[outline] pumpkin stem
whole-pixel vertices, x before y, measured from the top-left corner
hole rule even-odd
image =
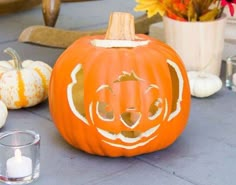
[[[5,53],[11,56],[14,62],[14,63],[16,70],[21,70],[23,68],[21,63],[22,63],[20,58],[18,54],[14,49],[10,48],[7,48],[4,50],[4,54]]]
[[[122,12],[113,12],[110,16],[109,22],[107,30],[105,37],[106,40],[135,40],[135,31],[134,16],[128,13]]]

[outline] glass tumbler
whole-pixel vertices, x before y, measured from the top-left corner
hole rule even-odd
[[[236,54],[235,56],[229,57],[227,58],[226,63],[226,80],[225,84],[227,88],[233,91],[236,91]]]
[[[23,131],[19,130],[15,131],[7,131],[0,134],[0,182],[8,184],[27,184],[32,182],[38,178],[40,173],[40,138],[39,134],[35,133],[34,131],[28,130]]]

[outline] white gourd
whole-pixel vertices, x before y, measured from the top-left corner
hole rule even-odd
[[[219,91],[222,87],[222,83],[221,79],[217,76],[212,74],[201,71],[197,72],[198,71],[190,71],[186,74],[188,74],[188,76],[190,87],[191,95],[197,97],[201,98],[208,97],[214,94]]]
[[[8,112],[6,105],[0,100],[0,128],[2,128],[5,124],[7,118]]]
[[[36,105],[41,102],[47,99],[48,95],[48,87],[51,73],[52,69],[49,65],[41,61],[26,60],[22,61],[16,51],[11,48],[8,48],[3,51],[9,55],[14,59],[7,61],[0,61],[0,99],[4,102],[8,109],[17,109],[25,107],[30,107]]]

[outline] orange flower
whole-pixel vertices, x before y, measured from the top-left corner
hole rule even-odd
[[[179,16],[175,14],[171,11],[168,11],[167,9],[166,15],[170,18],[181,21],[188,21],[182,17]]]

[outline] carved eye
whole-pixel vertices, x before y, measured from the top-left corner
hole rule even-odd
[[[154,100],[151,104],[148,111],[149,112],[148,119],[150,120],[154,120],[162,113],[163,107],[163,102],[162,98],[158,98]],[[155,94],[156,97],[159,97],[159,87],[156,85],[152,84],[145,90],[145,94],[147,94],[147,95],[151,93],[151,94]]]
[[[98,116],[101,120],[108,121],[113,121],[114,119],[114,114],[112,109],[111,106],[110,107],[107,103],[103,102],[97,102],[96,107],[96,112]]]
[[[159,98],[154,101],[153,102],[150,106],[149,110],[149,114],[148,118],[151,120],[153,120],[157,118],[161,113],[163,109],[163,102],[161,98]]]

